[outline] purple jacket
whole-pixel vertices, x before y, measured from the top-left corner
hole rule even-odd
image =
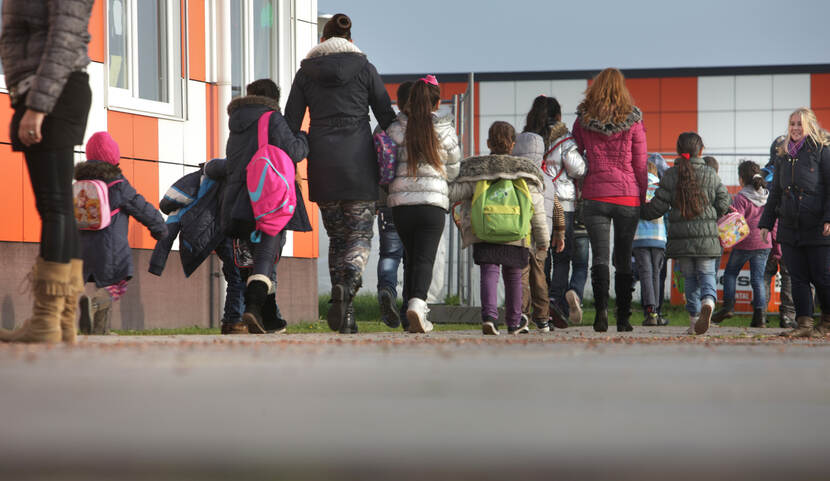
[[[585,122],[581,116],[575,121],[572,132],[577,145],[587,164],[587,173],[583,181],[582,195],[584,199],[594,199],[619,196],[638,197],[641,204],[645,204],[645,196],[648,185],[646,164],[647,158],[647,149],[645,129],[643,125],[640,110],[635,107],[627,119],[619,124],[601,124],[593,120]]]
[[[770,237],[770,241],[763,242],[758,225],[766,203],[768,192],[765,188],[761,192],[755,191],[754,187],[745,187],[733,197],[732,208],[743,215],[750,227],[750,233],[745,239],[738,243],[732,248],[735,250],[753,250],[768,249],[772,248],[771,238],[774,238],[774,230]]]

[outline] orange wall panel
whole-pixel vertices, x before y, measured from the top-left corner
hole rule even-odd
[[[830,74],[811,74],[811,109],[823,109],[830,108]],[[828,128],[828,123],[822,123],[823,127]]]
[[[29,177],[28,170],[25,161],[22,163],[23,169],[23,241],[26,242],[40,242],[41,221],[36,208],[35,198]]]
[[[0,241],[7,241],[18,242],[23,241],[23,218],[24,214],[23,199],[24,182],[29,183],[28,177],[24,177],[24,159],[22,154],[12,152],[10,144],[0,144],[0,156],[3,160],[3,185],[0,189],[0,205],[4,205],[3,222],[0,222]]]
[[[669,152],[675,152],[677,139],[680,133],[691,131],[697,131],[697,120],[698,116],[696,112],[682,113],[669,113],[663,112],[661,117],[661,150]]]
[[[642,111],[660,111],[660,79],[653,79],[626,79],[626,84],[634,100],[635,105]]]
[[[133,137],[134,141],[133,152],[133,157],[138,159],[153,160],[158,160],[158,119],[154,117],[150,117],[137,115],[132,116]]]
[[[205,0],[190,0],[188,4],[188,24],[189,52],[188,56],[190,71],[190,78],[194,80],[206,81],[206,51],[205,12]]]
[[[133,145],[134,139],[133,115],[116,111],[108,110],[107,114],[108,118],[107,130],[113,138],[119,145],[121,156],[131,158],[135,157]]]
[[[206,153],[209,158],[215,158],[223,156],[222,149],[220,145],[218,133],[219,128],[218,121],[218,115],[219,111],[218,102],[218,87],[213,84],[206,84]]]
[[[697,90],[697,77],[680,77],[676,78],[665,78],[661,79],[660,92],[660,108],[662,112],[696,112],[698,107]]]
[[[88,26],[88,30],[91,36],[88,46],[88,55],[91,61],[101,62],[105,62],[105,41],[106,37],[105,24],[105,13],[104,0],[95,0],[92,9],[91,15]]]
[[[814,110],[818,121],[821,126],[825,129],[830,128],[830,108],[826,108],[822,109],[818,109]]]
[[[660,150],[661,114],[658,112],[643,112],[643,123],[646,130],[647,148],[649,152],[655,152]]]
[[[136,160],[133,164],[133,180],[131,183],[138,193],[142,195],[147,202],[158,208],[159,192],[159,174],[158,163]],[[153,249],[156,243],[149,231],[143,224],[138,223],[135,219],[131,219],[131,230],[134,236],[130,239],[133,241],[132,247],[136,248]]]
[[[6,143],[10,143],[9,127],[14,111],[11,107],[8,94],[0,94],[0,142]]]

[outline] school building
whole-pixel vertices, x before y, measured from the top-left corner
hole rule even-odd
[[[308,50],[317,43],[317,0],[95,0],[90,22],[89,73],[93,96],[86,137],[107,129],[121,147],[121,170],[137,191],[155,206],[171,184],[209,159],[223,156],[227,127],[226,104],[243,91],[246,84],[258,78],[271,77],[282,87],[284,105],[295,72]],[[136,273],[124,298],[114,308],[112,328],[139,329],[166,327],[218,325],[222,315],[221,265],[216,258],[210,259],[186,280],[176,251],[172,253],[161,278],[146,272],[155,242],[145,228],[132,220],[129,233]],[[36,258],[41,227],[22,154],[12,152],[7,127],[12,115],[5,83],[0,88],[0,160],[4,167],[0,183],[0,204],[4,205],[0,230],[0,326],[9,328],[25,319],[31,311],[31,297],[19,293],[21,282]],[[278,300],[283,313],[290,321],[317,320],[318,213],[315,204],[307,204],[314,228],[312,233],[289,233],[279,270]],[[306,171],[303,163],[297,171],[307,199]],[[77,147],[76,162],[85,160],[82,146]]]

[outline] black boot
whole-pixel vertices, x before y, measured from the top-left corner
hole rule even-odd
[[[79,310],[80,314],[79,323],[79,330],[81,334],[88,335],[92,333],[92,320],[94,316],[94,311],[92,307],[92,300],[86,295],[81,295],[79,301]]]
[[[734,310],[735,300],[734,299],[730,300],[724,300],[724,302],[721,309],[716,312],[712,317],[711,321],[717,324],[721,323],[724,319],[728,319],[734,316]],[[754,316],[753,321],[754,323]]]
[[[327,317],[328,325],[332,331],[342,331],[341,327],[345,318],[347,309],[352,305],[353,298],[362,285],[361,273],[349,270],[345,275],[341,284],[337,284],[332,287],[330,306]]]
[[[345,315],[339,331],[340,334],[354,334],[358,333],[358,328],[354,316],[354,308],[350,300],[347,306]]]
[[[607,313],[610,278],[609,267],[606,265],[599,265],[591,267],[591,278],[596,312],[593,327],[596,332],[606,332],[608,329],[608,317]]]
[[[342,334],[353,334],[358,332],[357,325],[354,317],[353,298],[359,290],[362,284],[361,274],[353,271],[349,271],[345,274],[343,287],[344,292],[342,296],[343,300],[341,303],[343,311],[343,316],[339,324],[338,332]]]
[[[634,330],[630,322],[632,296],[633,290],[633,274],[615,273],[615,280],[616,306],[616,318],[617,332],[629,332]]]
[[[287,321],[282,318],[276,303],[275,294],[269,294],[262,309],[262,325],[267,333],[273,333],[277,334],[285,332],[287,325]]]
[[[266,276],[257,274],[250,277],[244,294],[245,302],[245,311],[242,317],[242,321],[247,325],[248,331],[252,334],[265,334],[266,332],[263,322],[263,307],[266,302],[270,288],[270,281]]]
[[[765,309],[761,308],[754,308],[753,313],[752,319],[750,327],[755,328],[763,328],[767,327],[766,322],[766,314]]]

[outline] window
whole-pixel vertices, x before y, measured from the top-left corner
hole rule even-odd
[[[277,30],[276,26],[277,14],[275,6],[276,0],[231,0],[231,9],[232,53],[231,57],[232,69],[232,97],[244,95],[245,86],[256,79],[269,78],[276,80],[278,74],[275,57],[277,50]]]
[[[109,104],[114,107],[172,116],[182,116],[183,87],[181,53],[181,0],[108,0],[107,4]]]

